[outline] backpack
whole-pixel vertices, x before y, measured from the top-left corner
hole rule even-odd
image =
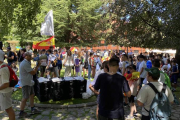
[[[2,65],[0,68],[0,69],[6,67],[8,67],[10,74],[9,83],[9,87],[15,87],[13,86],[17,85],[18,81],[18,77],[17,76],[10,66],[6,65]]]
[[[148,112],[150,113],[149,114],[150,120],[169,120],[171,115],[171,108],[170,103],[168,99],[168,98],[165,93],[166,88],[166,84],[163,84],[163,88],[161,92],[158,92],[158,91],[155,86],[151,83],[146,84],[149,85],[154,91],[156,93],[154,98],[151,104],[150,109],[149,111],[145,109],[144,107],[144,109]]]
[[[170,89],[171,87],[171,82],[169,77],[165,72],[161,71],[159,72],[162,73],[165,77],[165,83]]]

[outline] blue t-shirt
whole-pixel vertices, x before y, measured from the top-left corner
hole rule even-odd
[[[106,73],[103,73],[99,75],[96,82],[94,86],[95,90],[99,90],[100,88],[99,109],[99,114],[107,118],[115,119],[120,118],[124,118],[123,98],[123,92],[127,93],[128,92],[130,91],[129,84],[128,86],[128,81],[126,80],[124,76],[118,74],[110,75]]]
[[[150,69],[151,67],[152,69],[152,63],[149,59],[146,64],[148,66],[146,67]]]
[[[62,60],[60,60],[58,59],[57,64],[62,64]],[[63,57],[61,53],[60,58],[62,59]],[[57,58],[59,57],[58,53],[57,55],[56,53]]]

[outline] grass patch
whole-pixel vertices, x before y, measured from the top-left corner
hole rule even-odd
[[[38,98],[36,96],[34,99],[35,104],[36,103],[49,104],[53,104],[68,105],[78,104],[92,102],[96,101],[96,96],[93,96],[88,99],[74,98],[65,100],[57,101],[53,101],[52,99],[46,102],[40,102]],[[22,90],[21,89],[17,89],[17,91],[15,91],[12,95],[12,99],[16,100],[20,100],[18,101],[22,100]]]
[[[50,104],[54,104],[65,105],[69,105],[78,104],[92,102],[96,101],[96,97],[94,96],[90,97],[89,99],[85,99],[77,98],[76,99],[74,98],[65,100],[57,101],[53,101],[52,99],[46,102],[40,102],[38,98],[36,97],[35,96],[34,101],[35,103]],[[12,95],[12,99],[21,101],[22,99],[22,91],[19,87],[17,90],[18,91],[15,91]],[[61,76],[59,77],[64,77],[65,69],[65,67],[63,67],[61,71]],[[87,75],[85,73],[85,79],[87,79]],[[19,70],[17,73],[17,76],[19,76]],[[73,76],[73,71],[71,72],[72,74]],[[33,64],[32,66],[34,66]]]

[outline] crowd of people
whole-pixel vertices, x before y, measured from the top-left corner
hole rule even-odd
[[[96,114],[98,120],[113,120],[115,119],[120,120],[124,120],[124,111],[123,107],[130,106],[130,111],[129,115],[127,115],[126,119],[132,119],[139,114],[136,109],[135,100],[137,100],[137,104],[142,107],[142,120],[150,120],[151,116],[150,117],[151,106],[157,91],[160,92],[164,89],[164,94],[167,96],[169,103],[173,103],[174,99],[172,92],[176,91],[177,84],[178,80],[179,71],[177,62],[175,58],[170,58],[169,54],[165,54],[165,57],[163,54],[149,53],[149,55],[146,53],[142,53],[137,56],[123,52],[121,54],[118,50],[116,51],[103,51],[81,50],[77,50],[73,51],[59,48],[60,49],[55,49],[51,47],[47,50],[43,49],[35,53],[30,49],[30,45],[26,48],[22,48],[17,54],[15,52],[11,51],[11,47],[7,47],[7,54],[0,49],[0,104],[1,110],[6,110],[10,120],[15,120],[15,115],[12,106],[11,96],[12,90],[9,86],[9,73],[7,68],[1,68],[2,65],[7,64],[3,61],[7,58],[7,63],[14,71],[16,74],[19,70],[19,78],[21,82],[22,92],[23,97],[21,102],[20,109],[19,117],[22,118],[29,116],[24,110],[24,108],[28,99],[30,100],[31,114],[41,113],[41,111],[34,107],[34,91],[32,77],[40,71],[39,77],[44,77],[48,78],[59,77],[79,76],[86,77],[86,72],[89,81],[90,79],[92,82],[89,87],[97,96],[97,109]],[[36,66],[32,69],[31,60],[36,61]],[[63,76],[61,71],[64,66],[65,72]],[[19,68],[15,65],[18,64]],[[164,83],[166,86],[164,87]]]

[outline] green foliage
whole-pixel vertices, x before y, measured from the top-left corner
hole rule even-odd
[[[38,0],[26,0],[23,2],[19,0],[16,5],[15,4],[12,8],[11,13],[12,18],[10,23],[7,22],[4,24],[9,26],[2,26],[9,29],[0,37],[6,40],[11,40],[13,39],[18,40],[22,42],[33,41],[40,41],[45,39],[49,37],[45,36],[41,36],[40,34],[40,30],[41,24],[44,20],[44,18],[49,11],[53,9],[54,21],[55,33],[55,37],[56,43],[60,44],[61,43],[70,43],[65,45],[66,46],[70,46],[75,44],[81,46],[81,45],[90,44],[96,44],[99,39],[101,39],[100,31],[102,27],[101,25],[102,15],[100,9],[103,3],[101,1],[95,0],[42,0],[44,1]],[[9,7],[4,9],[5,12]]]
[[[28,29],[34,30],[33,22],[36,21],[36,16],[40,11],[41,0],[1,0],[0,3],[0,39],[3,40],[11,39],[19,37],[22,38],[28,34]]]
[[[180,21],[179,23],[180,15],[180,0],[130,0],[132,1],[126,0],[116,0],[114,1],[109,3],[107,14],[111,14],[110,21],[112,31],[113,32],[108,35],[107,40],[109,40],[109,42],[119,44],[123,44],[129,46],[137,46],[155,48],[179,48],[180,40]],[[111,23],[114,22],[113,24]]]
[[[46,0],[43,2],[42,11],[43,13],[47,13],[51,8],[53,10],[54,18],[55,35],[56,41],[67,43],[74,43],[78,44],[89,43],[94,43],[94,41],[96,41],[102,36],[99,36],[99,34],[100,28],[96,27],[97,23],[99,23],[101,16],[100,11],[97,10],[101,7],[102,3],[101,1],[93,0]]]

